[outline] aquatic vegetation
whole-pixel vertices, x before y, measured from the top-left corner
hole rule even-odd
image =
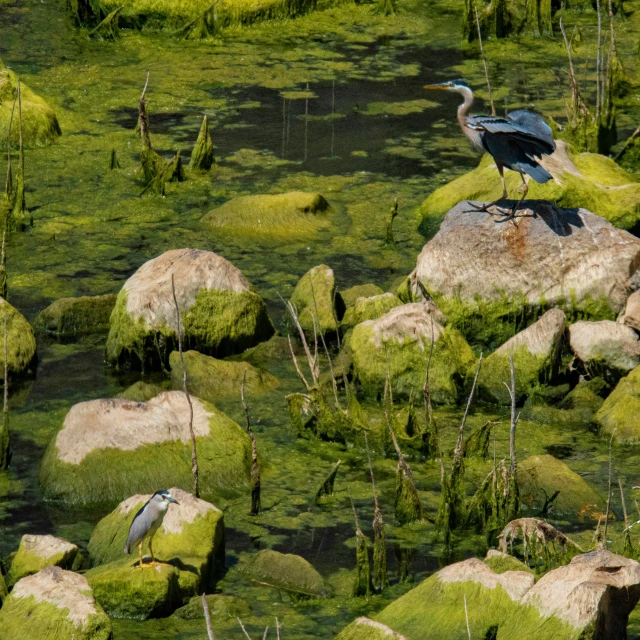
[[[195,146],[192,152],[189,165],[189,169],[194,170],[208,171],[215,162],[214,149],[209,129],[207,116],[205,114],[202,123]]]

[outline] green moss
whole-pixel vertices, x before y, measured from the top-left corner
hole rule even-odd
[[[153,398],[163,391],[167,390],[167,385],[150,384],[142,380],[140,380],[129,387],[116,396],[122,398],[136,402],[145,402]]]
[[[596,413],[600,408],[604,401],[594,389],[593,381],[582,381],[555,406],[549,406],[544,400],[539,401],[534,397],[530,397],[525,404],[521,415],[523,419],[536,422],[561,426],[590,425]],[[604,383],[603,379],[596,378],[595,380]]]
[[[507,554],[497,554],[484,559],[484,563],[492,569],[495,573],[500,574],[504,573],[507,571],[525,571],[530,573],[534,573],[526,564],[514,557]]]
[[[222,620],[227,619],[245,619],[251,615],[251,609],[246,601],[238,597],[219,594],[207,595],[206,599],[210,615],[213,620],[218,619]],[[204,613],[201,596],[195,596],[190,599],[188,603],[174,612],[173,616],[184,620],[199,619],[204,618]]]
[[[356,533],[356,543],[355,547],[356,555],[356,567],[352,595],[355,597],[370,596],[372,589],[371,570],[368,547],[366,538],[358,526]]]
[[[8,594],[8,590],[5,579],[1,572],[0,573],[0,606],[1,608],[3,602],[6,598]]]
[[[55,301],[39,314],[33,324],[36,331],[44,332],[59,338],[68,337],[97,332],[108,331],[109,327],[109,319],[117,298],[116,294],[107,294],[100,296],[85,296],[78,298],[62,298]]]
[[[375,296],[366,298],[360,297],[346,311],[340,325],[341,329],[345,331],[354,327],[358,324],[367,320],[371,320],[379,318],[392,309],[402,305],[401,300],[393,294],[389,293],[384,293]]]
[[[10,373],[25,373],[33,366],[36,355],[36,342],[32,327],[20,312],[0,297],[0,363],[4,364],[4,333],[3,329],[5,313],[7,314],[8,368]]]
[[[191,468],[191,442],[173,441],[144,445],[132,451],[125,451],[115,448],[98,449],[91,452],[77,465],[59,460],[54,436],[42,460],[40,471],[40,482],[45,498],[75,503],[99,503],[121,500],[135,493],[154,493],[160,487],[174,486],[189,490],[193,484]],[[248,486],[250,463],[250,445],[248,437],[242,428],[218,410],[209,406],[208,410],[215,414],[210,420],[210,435],[196,438],[197,444],[201,492],[203,497],[229,495]]]
[[[32,640],[36,637],[40,640],[57,640],[69,638],[76,640],[111,640],[112,636],[111,621],[98,605],[96,614],[89,615],[84,625],[77,627],[67,617],[68,609],[58,606],[46,601],[39,602],[33,595],[27,598],[18,598],[10,595],[5,601],[0,612],[0,637],[15,640]]]
[[[298,555],[280,553],[269,549],[260,551],[251,557],[241,566],[240,570],[262,584],[305,596],[328,597],[332,595],[331,587],[326,583],[322,577],[310,563]]]
[[[25,84],[21,82],[22,123],[23,145],[28,146],[40,146],[49,144],[62,134],[55,114],[42,98],[37,95]],[[17,94],[18,79],[16,73],[4,67],[0,60],[0,146],[6,150],[9,125],[14,100]],[[11,145],[16,148],[19,142],[18,109],[16,104],[11,132]]]
[[[297,191],[274,195],[240,196],[229,201],[205,215],[201,221],[214,228],[249,237],[269,238],[284,241],[315,236],[321,230],[329,228],[329,222],[325,214],[330,210],[329,202],[320,194]]]
[[[326,265],[319,265],[309,270],[298,282],[291,297],[291,302],[296,308],[301,325],[304,330],[313,334],[314,328],[314,317],[316,331],[327,332],[333,332],[337,331],[336,313],[334,308],[335,286],[334,271]]]
[[[428,339],[423,346],[415,339],[408,336],[402,341],[391,340],[377,346],[373,328],[367,323],[355,326],[349,344],[353,357],[354,374],[365,392],[371,395],[379,395],[383,391],[388,369],[394,393],[405,396],[422,389],[430,350]],[[472,350],[458,331],[447,326],[434,344],[430,370],[430,385],[433,402],[451,404],[456,402],[460,386],[476,359]]]
[[[196,170],[205,171],[209,170],[215,161],[213,144],[209,130],[207,117],[205,114],[195,146],[192,152],[189,167],[192,170]]]
[[[13,558],[11,565],[6,577],[6,582],[8,587],[12,587],[23,577],[37,573],[46,567],[51,566],[57,566],[67,569],[71,569],[78,550],[77,547],[45,557],[39,556],[26,548],[24,538],[23,538],[16,554]]]
[[[395,640],[396,636],[393,635],[394,631],[379,623],[375,622],[367,618],[362,617],[357,619],[345,628],[336,636],[335,640]]]
[[[582,207],[605,218],[619,228],[632,229],[640,217],[640,185],[633,176],[622,169],[612,159],[596,154],[585,153],[570,155],[582,176],[565,173],[561,179],[562,184],[557,184],[555,180],[542,184],[530,181],[528,199],[548,200],[563,208]],[[501,196],[501,187],[498,173],[491,157],[485,154],[476,169],[435,190],[421,205],[420,212],[422,219],[420,228],[423,234],[430,236],[435,232],[447,211],[463,200],[492,201]],[[507,171],[505,177],[509,193],[515,193],[521,179],[516,172]]]
[[[190,393],[209,402],[215,402],[225,399],[234,399],[239,400],[242,381],[246,371],[245,390],[247,397],[265,394],[279,385],[278,380],[267,372],[260,370],[245,362],[235,362],[217,359],[203,355],[195,351],[187,351],[183,355],[187,373],[187,387]],[[178,352],[174,351],[170,356],[170,364],[173,389],[183,389],[183,370]]]
[[[183,348],[191,348],[206,354],[224,356],[240,352],[272,336],[274,329],[262,299],[252,291],[237,293],[231,291],[201,290],[196,296],[195,301],[189,310],[182,312],[184,336]],[[164,326],[153,328],[147,327],[141,318],[135,322],[126,310],[127,294],[123,289],[119,295],[110,319],[110,330],[106,347],[106,354],[109,361],[117,363],[131,362],[140,366],[157,364],[159,360],[166,361],[177,342],[174,331]]]
[[[524,638],[536,638],[536,640],[584,640],[594,637],[592,629],[576,629],[568,623],[554,616],[541,616],[538,610],[530,605],[520,605],[517,610],[500,627],[498,631],[497,640],[520,640]]]
[[[595,415],[595,422],[599,424],[603,433],[610,437],[615,432],[614,439],[618,442],[629,444],[640,444],[640,367],[636,367],[625,377],[620,380],[614,390],[606,399]]]
[[[381,288],[373,284],[365,284],[363,285],[357,285],[343,291],[338,291],[337,296],[341,298],[343,307],[347,309],[355,304],[358,298],[369,298],[383,294],[384,292]]]

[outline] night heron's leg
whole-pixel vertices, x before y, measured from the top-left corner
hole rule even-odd
[[[468,204],[471,207],[473,211],[482,212],[486,212],[492,215],[494,214],[488,209],[495,206],[499,203],[507,199],[508,195],[504,174],[504,167],[500,163],[496,162],[496,165],[500,174],[503,190],[502,196],[498,199],[480,206],[475,205],[469,201]]]
[[[160,565],[165,566],[172,566],[168,564],[163,562],[156,561],[152,548],[152,544],[153,534],[149,539],[149,547],[152,561],[150,566],[156,566]]]
[[[139,563],[138,567],[141,568],[143,567],[143,563],[142,546],[142,542],[141,540],[138,546],[139,550]]]

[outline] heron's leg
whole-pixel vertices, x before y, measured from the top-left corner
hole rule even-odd
[[[489,210],[490,208],[495,206],[499,203],[507,199],[508,195],[504,174],[504,166],[496,162],[497,168],[500,174],[503,190],[502,196],[498,199],[480,206],[475,205],[471,202],[467,202],[473,211],[484,212],[491,213],[489,214],[494,215]]]
[[[138,546],[139,550],[139,563],[138,567],[141,568],[143,567],[143,563],[142,546],[142,542],[141,540]]]
[[[528,185],[522,172],[519,172],[522,180],[522,191],[523,195],[519,201],[512,209],[505,211],[499,210],[505,217],[500,220],[495,221],[497,222],[504,222],[508,220],[513,220],[515,225],[516,212],[520,209],[528,193]],[[532,217],[536,217],[535,211]],[[523,217],[531,217],[529,216],[520,216]]]
[[[156,566],[160,565],[165,566],[172,566],[168,564],[163,562],[156,561],[152,548],[152,544],[153,534],[149,539],[149,547],[151,555],[152,561],[150,565],[148,566]]]

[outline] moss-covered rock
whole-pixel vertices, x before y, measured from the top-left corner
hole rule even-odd
[[[319,265],[309,270],[298,282],[292,294],[290,301],[295,306],[301,326],[305,331],[313,334],[315,321],[315,327],[317,332],[329,333],[337,331],[337,317],[342,315],[334,306],[337,301],[335,294],[335,280],[333,270],[325,265]]]
[[[61,135],[60,127],[54,112],[41,97],[36,94],[21,81],[20,86],[22,109],[22,124],[23,144],[27,146],[38,146],[50,144]],[[0,60],[0,144],[6,151],[9,126],[14,100],[17,94],[18,77],[14,72],[6,68]],[[16,104],[11,132],[12,146],[16,147],[19,141],[18,108]]]
[[[555,517],[577,518],[589,521],[596,517],[604,511],[604,500],[598,491],[589,485],[581,476],[574,472],[563,462],[550,455],[543,455],[530,457],[518,462],[517,472],[521,509],[525,515],[551,514]]]
[[[158,487],[177,486],[188,488],[192,486],[191,463],[191,443],[189,429],[189,407],[184,394],[177,390],[162,393],[145,403],[133,402],[119,398],[95,400],[74,405],[65,418],[62,428],[50,444],[41,463],[40,482],[45,497],[69,502],[90,503],[120,500],[134,493],[155,492]],[[247,486],[250,462],[250,445],[248,436],[242,428],[215,407],[191,397],[194,415],[193,424],[198,450],[200,486],[203,496],[227,494]]]
[[[346,331],[367,320],[374,320],[384,315],[393,308],[403,305],[398,297],[392,293],[383,293],[378,295],[370,297],[359,297],[351,306],[347,308],[340,325],[342,331]]]
[[[525,563],[510,555],[495,549],[490,549],[485,557],[484,562],[488,566],[497,574],[505,573],[507,571],[524,571],[534,573]]]
[[[4,365],[4,318],[6,313],[7,321],[7,330],[8,344],[7,348],[8,360],[8,369],[10,374],[26,374],[31,372],[35,364],[36,354],[36,341],[32,327],[23,315],[1,297],[0,299],[0,364]]]
[[[595,416],[594,420],[601,428],[602,432],[608,436],[614,434],[614,438],[617,442],[629,444],[640,444],[640,366],[631,371],[628,375],[620,380],[611,394],[607,397]]]
[[[95,601],[90,586],[84,576],[56,567],[47,567],[38,573],[24,578],[17,583],[0,610],[0,638],[15,640],[32,640],[36,637],[40,640],[111,640],[112,636],[111,622],[103,610]]]
[[[167,390],[167,385],[163,385],[147,383],[143,380],[139,380],[139,381],[130,386],[117,396],[117,397],[136,402],[147,402],[162,392]]]
[[[513,337],[485,359],[479,375],[478,384],[483,393],[492,400],[504,404],[510,404],[510,394],[504,383],[510,384],[510,357],[513,355],[516,385],[516,395],[518,401],[530,393],[531,389],[540,382],[548,382],[554,372],[558,360],[560,343],[565,329],[565,315],[560,309],[551,309],[536,322]]]
[[[316,597],[331,597],[332,589],[312,565],[300,556],[292,554],[285,554],[271,550],[262,550],[252,556],[241,566],[240,570],[255,580],[262,584],[303,596]]]
[[[335,640],[406,640],[406,638],[383,624],[366,617],[359,617],[339,633]]]
[[[338,292],[337,296],[341,298],[343,307],[346,309],[353,306],[359,298],[370,298],[384,293],[383,289],[382,289],[376,285],[368,283],[370,284],[357,285],[348,289]]]
[[[1,572],[0,573],[0,609],[1,607],[3,602],[7,596],[8,594],[8,587],[7,587],[5,579]]]
[[[378,395],[383,391],[388,371],[394,393],[406,396],[423,388],[427,364],[431,350],[430,381],[432,400],[439,403],[455,403],[458,397],[459,388],[476,360],[472,350],[457,330],[440,325],[432,316],[425,305],[418,303],[409,303],[395,308],[380,318],[358,324],[353,330],[349,344],[352,354],[354,375],[367,394]],[[432,351],[430,342],[433,335],[434,341]]]
[[[140,569],[134,565],[139,561],[138,549],[132,549],[131,556],[124,556],[123,551],[131,523],[139,509],[150,499],[152,495],[135,495],[127,499],[96,525],[89,542],[88,549],[92,563],[97,566],[86,573],[96,599],[111,616],[140,619],[168,614],[193,596],[213,587],[214,578],[224,565],[224,524],[222,512],[211,504],[173,487],[169,492],[180,504],[171,504],[162,524],[152,541],[156,560],[171,565]]]
[[[279,382],[274,376],[247,363],[222,360],[203,355],[195,351],[187,351],[183,355],[187,373],[187,386],[189,393],[209,402],[215,402],[225,399],[240,399],[240,393],[243,377],[246,371],[245,391],[249,397],[264,394],[278,386]],[[178,352],[174,351],[170,357],[172,383],[175,389],[183,389],[183,369]]]
[[[210,615],[213,620],[217,619],[222,620],[233,618],[238,618],[243,619],[251,615],[251,610],[249,604],[244,600],[238,597],[219,594],[207,595],[206,599]],[[187,620],[204,618],[204,613],[201,596],[195,596],[190,599],[188,603],[174,612],[175,617]]]
[[[480,560],[473,558],[446,567],[425,580],[419,585],[392,603],[373,617],[375,621],[381,623],[390,630],[384,638],[393,638],[392,632],[412,640],[467,640],[468,636],[464,602],[466,597],[469,628],[473,630],[473,638],[492,638],[501,624],[513,613],[517,612],[519,599],[533,586],[534,578],[530,573],[521,571],[510,571],[500,574],[494,572]],[[355,622],[337,636],[336,640],[367,640],[372,637],[370,633],[371,625]]]
[[[7,586],[11,587],[23,577],[34,574],[49,566],[56,566],[66,569],[71,569],[78,551],[77,546],[62,539],[49,535],[32,535],[26,534],[22,538],[17,552],[13,559],[6,577]]]
[[[531,180],[527,199],[550,201],[565,209],[582,208],[587,209],[603,217],[619,228],[630,229],[636,225],[640,217],[638,206],[640,199],[640,183],[608,157],[591,153],[575,154],[563,141],[558,141],[558,151],[543,163],[553,176],[553,180],[541,185]],[[501,195],[501,183],[493,159],[487,153],[474,170],[435,190],[422,204],[420,210],[422,217],[421,230],[431,236],[449,210],[463,200],[492,202]],[[516,193],[521,179],[516,172],[506,171],[505,177],[509,194]]]
[[[153,367],[168,359],[169,354],[177,345],[177,322],[171,282],[174,277],[176,295],[182,319],[184,349],[192,348],[209,355],[222,356],[240,352],[270,337],[275,332],[263,302],[240,271],[225,259],[212,252],[192,249],[170,250],[143,265],[123,286],[110,319],[110,330],[106,347],[107,360],[117,364],[129,363],[134,366]]]
[[[242,196],[232,199],[204,216],[203,222],[217,229],[221,229],[246,236],[261,236],[285,240],[314,236],[319,230],[328,228],[329,223],[324,214],[330,209],[328,201],[319,193],[296,192],[282,194]]]
[[[117,297],[114,293],[98,296],[85,296],[77,298],[62,298],[55,301],[41,312],[33,323],[36,331],[46,333],[57,338],[69,338],[84,334],[109,331],[109,319],[114,307]]]

